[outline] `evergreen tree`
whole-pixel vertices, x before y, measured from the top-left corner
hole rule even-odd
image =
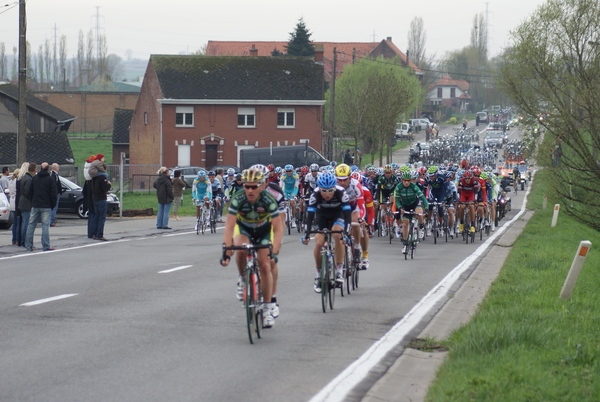
[[[312,44],[310,38],[311,34],[306,27],[302,17],[296,26],[296,30],[290,34],[290,39],[287,46],[284,46],[286,50],[288,55],[295,56],[314,56],[315,52],[314,46]]]

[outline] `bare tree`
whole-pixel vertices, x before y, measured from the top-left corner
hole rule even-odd
[[[475,15],[473,21],[473,26],[471,32],[471,47],[477,50],[477,54],[479,58],[480,65],[486,64],[487,60],[488,52],[487,43],[487,39],[488,35],[484,15],[481,13]]]
[[[87,35],[87,45],[85,49],[85,59],[86,85],[92,83],[94,78],[94,61],[93,57],[94,41],[94,37],[93,32],[91,28]]]
[[[50,49],[50,43],[48,39],[47,38],[44,44],[44,69],[46,77],[46,81],[51,87],[53,84],[52,80],[53,78],[51,73],[52,71],[52,61]]]
[[[0,42],[0,79],[8,78],[7,77],[7,71],[8,69],[6,63],[7,63],[6,54],[6,47],[4,42]]]
[[[59,50],[59,67],[58,76],[60,77],[57,81],[56,85],[59,87],[58,82],[62,82],[62,88],[64,91],[66,84],[66,79],[67,57],[67,39],[66,35],[62,35],[60,39]]]
[[[43,45],[40,44],[38,48],[37,63],[37,75],[39,80],[40,88],[40,89],[44,89],[46,82],[45,72],[44,67],[44,50]]]
[[[75,73],[77,77],[78,82],[77,86],[79,87],[83,86],[83,77],[85,66],[85,54],[86,56],[85,48],[85,44],[83,31],[80,28],[78,39],[78,47],[76,59],[77,59]]]
[[[108,52],[106,36],[104,34],[99,37],[98,44],[98,59],[96,60],[98,77],[99,76],[101,81],[112,81],[112,80],[108,71],[107,58],[107,50]]]
[[[114,81],[121,80],[121,77],[123,77],[123,62],[122,64],[123,59],[119,56],[115,54],[109,54],[106,59],[107,71],[106,75],[110,78],[110,81]]]
[[[416,17],[411,21],[410,28],[408,34],[408,55],[409,59],[413,61],[417,66],[421,66],[421,63],[424,61],[426,52],[425,47],[427,36],[424,27],[423,19],[420,17]]]
[[[16,84],[18,80],[18,69],[17,65],[18,59],[18,51],[17,46],[13,46],[13,56],[11,74],[11,81]]]
[[[125,57],[128,62],[132,60],[133,56],[133,51],[131,49],[127,49],[125,52]]]

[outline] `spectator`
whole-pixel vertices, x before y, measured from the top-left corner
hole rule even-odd
[[[32,179],[28,192],[32,206],[27,231],[25,243],[25,248],[30,251],[34,251],[33,242],[34,233],[37,224],[41,219],[42,227],[42,235],[41,239],[43,251],[51,251],[55,249],[50,246],[49,228],[51,212],[57,201],[57,192],[56,183],[50,174],[50,165],[45,162],[41,164],[41,170]]]
[[[157,173],[159,176],[155,181],[153,185],[157,192],[158,203],[157,224],[157,229],[172,229],[168,226],[169,212],[174,198],[172,188],[172,184],[169,176],[170,174],[169,168],[162,166]]]
[[[91,197],[93,201],[93,212],[88,214],[88,221],[90,221],[88,225],[88,238],[91,234],[94,240],[107,241],[107,240],[104,236],[104,229],[107,212],[107,194],[111,188],[111,184],[104,174],[99,174],[91,180]]]
[[[13,173],[10,180],[9,184],[10,200],[9,200],[13,223],[12,228],[12,245],[20,245],[20,233],[21,229],[20,220],[21,218],[16,207],[17,203],[17,194],[18,176],[21,170],[17,168]]]
[[[349,149],[347,149],[344,156],[344,163],[350,166],[353,164],[353,160]]]
[[[31,199],[29,195],[29,190],[32,179],[36,171],[37,165],[34,163],[29,163],[25,162],[22,166],[19,176],[18,197],[18,205],[21,215],[21,244],[24,248],[32,205],[31,207]]]
[[[0,191],[4,192],[9,199],[10,202],[9,193],[10,173],[10,169],[7,167],[3,167],[2,170],[2,174],[0,177]]]
[[[92,180],[92,177],[90,175],[89,170],[93,161],[95,161],[96,157],[95,155],[91,155],[89,159],[86,159],[84,166],[84,177],[86,181],[91,180]]]
[[[55,228],[56,224],[56,216],[57,210],[59,205],[60,197],[63,191],[62,186],[58,172],[59,172],[59,165],[56,163],[52,163],[52,170],[51,174],[56,184],[57,190],[57,201],[55,206],[52,210],[51,215],[51,221],[50,226]]]
[[[105,177],[108,182],[107,166],[104,162],[106,157],[102,154],[97,154],[94,160],[91,163],[88,172],[91,178],[95,178],[96,176],[101,175]],[[84,168],[85,170],[85,165]]]
[[[181,170],[174,170],[174,178],[172,182],[173,188],[174,204],[173,211],[173,219],[177,221],[181,220],[178,215],[178,209],[183,197],[183,192],[186,186],[185,182],[181,179]]]

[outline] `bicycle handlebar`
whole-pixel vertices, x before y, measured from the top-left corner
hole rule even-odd
[[[245,243],[240,246],[225,246],[225,243],[223,243],[223,255],[220,260],[221,266],[225,260],[226,261],[230,260],[230,256],[226,255],[226,251],[245,250],[249,251],[252,250],[256,251],[256,250],[268,248],[270,251],[269,255],[271,259],[276,258],[276,254],[273,254],[272,249],[272,244],[261,244],[263,245],[249,244]]]

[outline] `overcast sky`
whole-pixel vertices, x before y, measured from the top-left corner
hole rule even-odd
[[[57,38],[66,34],[69,58],[76,55],[79,29],[86,34],[91,29],[96,33],[96,26],[107,37],[108,51],[124,58],[127,50],[133,51],[133,57],[147,59],[150,54],[173,54],[196,51],[210,40],[235,41],[287,41],[299,18],[303,17],[314,41],[337,42],[373,42],[390,37],[402,51],[406,51],[409,25],[414,17],[422,17],[427,36],[426,49],[428,55],[435,55],[438,60],[448,51],[460,49],[469,44],[473,18],[476,13],[486,13],[486,2],[478,0],[420,0],[410,1],[388,0],[371,1],[293,0],[214,0],[210,1],[180,0],[95,0],[27,0],[27,36],[34,54],[47,38],[53,44],[56,25]],[[507,41],[508,33],[542,4],[544,0],[495,0],[487,2],[489,21],[489,45],[491,56],[497,55]],[[15,2],[7,0],[0,7],[0,42],[6,43],[6,53],[11,55],[13,46],[18,44],[18,6],[12,6]]]

